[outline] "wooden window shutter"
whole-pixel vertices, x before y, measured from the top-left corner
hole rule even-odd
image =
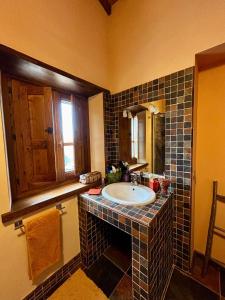
[[[119,138],[120,154],[120,158],[125,161],[130,162],[128,163],[132,162],[131,147],[131,119],[127,118],[125,118],[121,115],[119,119]]]
[[[75,159],[76,173],[77,175],[91,171],[90,170],[90,150],[89,127],[89,123],[88,106],[88,102],[86,98],[79,97],[77,96],[73,96],[74,107],[74,111],[75,135]]]
[[[50,87],[41,87],[28,84],[14,80],[12,80],[12,88],[13,110],[15,129],[15,144],[17,171],[20,184],[20,192],[23,192],[43,183],[50,182],[55,180],[55,168],[53,127],[52,106],[52,92]]]

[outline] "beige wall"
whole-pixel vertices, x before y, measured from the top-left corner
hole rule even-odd
[[[1,247],[0,254],[1,269],[0,280],[0,299],[9,300],[18,300],[23,298],[36,287],[31,284],[33,283],[28,279],[27,265],[27,260],[25,236],[18,236],[20,230],[14,231],[14,225],[4,226],[0,221],[0,243]],[[65,204],[65,208],[66,214],[62,215],[63,238],[63,258],[65,264],[67,262],[80,252],[79,233],[77,198],[68,198]],[[8,187],[5,156],[3,136],[2,123],[1,114],[0,116],[0,194],[0,214],[4,213],[10,210],[10,203],[8,193]]]
[[[200,72],[198,76],[197,107],[196,147],[195,160],[196,183],[195,190],[194,226],[194,249],[204,253],[206,243],[212,197],[212,181],[216,179],[219,183],[219,193],[225,194],[225,179],[224,175],[225,167],[225,120],[224,116],[225,108],[225,87],[224,83],[225,73],[225,65],[202,72]],[[213,258],[225,263],[225,240],[215,235],[214,238],[212,253]],[[219,204],[216,224],[225,229],[225,204]]]
[[[34,1],[26,0],[11,0],[7,1],[1,1],[0,8],[0,26],[2,29],[0,33],[0,43],[6,45],[42,61],[99,85],[106,87],[108,86],[108,68],[106,40],[107,39],[106,30],[107,16],[98,1],[88,0],[63,0],[65,1],[41,0]],[[0,221],[0,243],[1,247],[0,254],[1,269],[0,284],[0,299],[9,300],[16,300],[21,299],[27,295],[34,287],[28,278],[27,269],[27,261],[25,237],[23,236],[18,237],[18,231],[14,231],[13,224],[5,227]],[[71,258],[78,254],[80,250],[79,239],[77,199],[74,197],[69,199],[65,202],[66,214],[62,216],[63,222],[63,243],[64,263],[68,262]],[[8,186],[3,138],[2,120],[0,115],[0,214],[4,213],[10,210],[10,201],[8,191]]]
[[[113,92],[117,92],[125,89],[177,71],[184,68],[194,65],[194,55],[203,50],[224,42],[225,34],[225,25],[224,20],[225,4],[225,0],[192,0],[188,1],[182,0],[120,0],[113,7],[113,13],[109,20],[109,38],[111,87]]]
[[[225,32],[224,19],[225,4],[224,0],[193,0],[189,1],[179,0],[170,1],[166,0],[121,0],[116,3],[111,17],[107,16],[97,0],[39,0],[35,1],[27,0],[2,0],[0,6],[0,43],[4,44],[35,58],[106,88],[111,87],[114,92],[136,85],[190,66],[194,64],[194,54],[224,41]],[[17,300],[22,298],[34,288],[28,278],[27,271],[27,260],[24,236],[18,237],[12,225],[5,227],[0,222],[0,260],[1,264],[0,299],[9,300]],[[67,214],[63,216],[64,258],[66,262],[79,252],[78,220],[77,211],[77,199],[71,199],[65,202]],[[3,131],[0,123],[0,214],[8,211],[10,206],[3,139]],[[205,223],[203,211],[208,212],[208,206],[201,202],[199,206],[199,219],[198,231],[202,230],[205,237],[205,225],[201,225],[201,217]],[[102,120],[102,103],[99,98],[92,101],[97,101],[99,106],[92,107]],[[102,165],[101,161],[93,163],[96,167]],[[103,124],[101,120],[97,125],[102,128]],[[222,182],[222,178],[218,174],[217,178]],[[201,241],[196,247],[201,249]],[[206,190],[207,195],[211,192]]]
[[[0,43],[6,45],[33,57],[70,73],[104,87],[108,87],[108,64],[107,49],[106,45],[107,41],[107,24],[108,18],[100,4],[97,0],[17,0],[0,0]]]
[[[94,171],[100,171],[104,177],[105,173],[105,161],[104,138],[104,122],[103,99],[103,95],[102,93],[90,98],[89,99],[89,118],[90,134],[90,138],[91,160],[91,170]]]

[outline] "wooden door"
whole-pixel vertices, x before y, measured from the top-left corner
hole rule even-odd
[[[46,182],[55,180],[55,170],[54,147],[53,127],[52,106],[52,95],[51,88],[36,86],[13,80],[12,86],[13,111],[15,132],[15,146],[17,171],[17,175],[20,188],[19,189],[20,193],[32,189],[32,187]]]

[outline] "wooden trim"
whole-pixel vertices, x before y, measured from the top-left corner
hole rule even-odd
[[[193,257],[191,265],[192,272],[194,267],[196,257],[199,256],[203,261],[204,259],[204,254],[196,250],[194,250],[193,253]],[[211,263],[216,267],[218,267],[224,269],[225,272],[225,264],[222,263],[215,259],[211,257],[210,258],[209,263]]]
[[[41,86],[50,86],[58,90],[88,97],[93,96],[99,93],[109,91],[106,89],[98,86],[85,80],[52,66],[31,57],[23,53],[17,51],[4,45],[0,44],[0,68],[2,71],[7,73],[19,80],[27,81]],[[34,72],[36,68],[37,72]]]
[[[67,278],[71,276],[74,272],[83,267],[81,258],[81,254],[80,252],[68,262],[58,269],[49,277],[43,282],[38,285],[35,289],[24,298],[21,300],[28,300],[37,299],[37,300],[49,298],[49,294],[52,294],[58,287],[64,283]]]
[[[148,163],[143,163],[143,164],[134,168],[129,169],[130,172],[136,171],[146,167],[148,166]],[[137,164],[138,164],[138,163],[137,162]]]
[[[111,15],[112,7],[111,3],[107,0],[99,0],[99,1],[108,15]]]
[[[2,99],[3,107],[4,119],[4,123],[7,125],[5,129],[6,133],[7,151],[9,157],[8,162],[11,187],[12,200],[13,202],[22,199],[32,196],[37,195],[45,191],[73,182],[77,182],[79,176],[73,172],[64,173],[64,158],[63,153],[59,153],[62,151],[63,147],[61,132],[61,121],[59,108],[58,103],[63,97],[67,98],[72,101],[75,108],[74,99],[81,99],[84,104],[81,111],[83,115],[88,115],[88,105],[87,98],[64,93],[62,94],[55,90],[53,90],[53,109],[55,117],[53,123],[53,127],[55,142],[55,147],[54,151],[56,156],[56,180],[41,181],[37,183],[33,182],[29,182],[29,186],[33,188],[28,191],[20,193],[16,190],[17,185],[16,180],[15,174],[18,173],[14,171],[15,165],[13,162],[15,157],[13,148],[9,146],[14,144],[12,133],[10,129],[14,126],[10,120],[10,115],[12,115],[9,110],[12,105],[10,105],[10,98],[8,94],[8,90],[11,90],[10,85],[8,88],[8,81],[10,84],[11,77],[6,74],[2,74],[2,81],[4,84],[2,85],[3,95]],[[85,155],[84,163],[83,174],[90,171],[89,127],[88,120],[84,123],[83,133],[82,133],[85,137],[85,141],[83,144]],[[87,109],[85,113],[82,110]],[[82,120],[85,118],[81,118]]]
[[[201,52],[196,54],[195,57],[195,62],[199,72],[202,71],[212,68],[220,66],[224,64],[225,64],[225,43],[224,43],[222,44],[221,44]]]
[[[218,201],[225,203],[225,196],[217,194],[216,198],[217,198]]]
[[[78,195],[87,191],[91,188],[94,187],[98,186],[102,183],[99,181],[94,183],[85,185],[84,187],[76,189],[72,191],[68,192],[66,192],[66,187],[65,189],[65,193],[62,194],[58,196],[53,197],[50,199],[38,203],[34,203],[30,206],[26,206],[16,211],[13,211],[5,213],[1,215],[2,221],[2,223],[6,225],[6,224],[15,220],[17,220],[24,217],[29,214],[50,206],[64,200],[69,197],[76,195]]]

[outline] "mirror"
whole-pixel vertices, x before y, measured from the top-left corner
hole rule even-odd
[[[124,109],[119,118],[119,138],[120,160],[126,161],[130,164],[135,164],[140,163],[147,164],[147,171],[152,173],[161,174],[165,171],[165,121],[166,103],[165,99],[164,99],[128,107]]]

